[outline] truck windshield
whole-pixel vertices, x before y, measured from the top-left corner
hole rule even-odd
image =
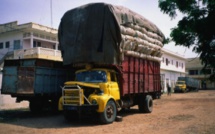
[[[185,82],[183,81],[179,81],[175,84],[185,84]]]
[[[94,71],[88,71],[80,72],[76,73],[76,80],[82,82],[96,82],[94,83],[99,82],[105,82],[107,81],[106,72],[104,71],[92,70]]]

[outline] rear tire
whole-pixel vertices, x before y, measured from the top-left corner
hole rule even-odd
[[[111,122],[115,121],[117,112],[116,105],[114,101],[113,100],[109,100],[106,105],[104,112],[101,113],[100,116],[101,123],[106,124],[113,123]]]
[[[138,108],[139,106],[139,111],[142,113],[151,113],[153,109],[153,100],[151,96],[152,95],[148,95],[143,99],[145,100],[140,99],[139,101]]]
[[[29,104],[30,111],[33,113],[38,113],[42,112],[43,108],[44,107],[43,102],[34,100],[31,100]]]
[[[116,116],[116,117],[115,121],[120,122],[122,121],[122,116]]]
[[[156,99],[160,99],[161,97],[161,93],[156,93]]]

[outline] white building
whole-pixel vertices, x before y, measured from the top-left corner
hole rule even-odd
[[[201,84],[201,88],[204,89],[215,89],[215,81],[209,81],[208,79],[210,75],[214,72],[215,72],[215,69],[213,68],[208,68],[204,70],[204,74],[202,70],[203,68],[203,64],[201,64],[201,62],[199,58],[188,58],[186,61],[186,66],[187,64],[186,68],[187,76],[190,77],[200,80]]]
[[[44,26],[34,23],[30,23],[22,24],[18,25],[17,21],[13,21],[15,22],[4,23],[6,24],[0,24],[0,67],[2,70],[4,58],[5,59],[9,59],[30,58],[41,58],[55,60],[62,61],[61,54],[61,53],[58,49],[58,47],[57,30],[55,29]],[[0,72],[0,88],[1,86],[2,76],[2,72]]]
[[[49,56],[48,58],[50,58],[50,56],[59,56],[60,52],[58,49],[57,30],[44,26],[34,23],[29,23],[17,25],[17,21],[13,21],[15,22],[11,22],[4,24],[0,24],[0,59],[4,60],[4,57],[9,55],[13,57],[10,58],[28,58],[28,57],[30,53],[36,56],[35,54],[39,54],[37,53],[38,51],[40,55],[42,52],[46,51]],[[50,50],[54,50],[51,52],[56,52],[52,54],[51,53],[47,51]],[[30,50],[32,51],[27,51]]]
[[[165,49],[162,49],[163,53],[164,53],[162,57],[161,66],[161,70],[162,78],[164,85],[164,92],[168,92],[167,91],[166,85],[168,82],[171,87],[172,91],[173,91],[176,82],[179,76],[185,76],[185,63],[186,59],[181,55],[177,53],[175,53]]]

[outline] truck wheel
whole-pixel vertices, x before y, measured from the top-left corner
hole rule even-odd
[[[158,94],[157,99],[161,99],[161,94]]]
[[[101,113],[100,116],[101,123],[106,124],[107,124],[111,123],[115,120],[117,111],[116,108],[115,102],[112,100],[108,101],[108,102],[105,108],[104,112]]]
[[[160,99],[161,98],[161,94],[160,93],[156,93],[156,99]]]
[[[139,106],[139,111],[142,113],[151,113],[153,109],[153,100],[151,96],[149,95],[148,95],[143,99],[145,100],[140,99],[139,101],[138,108]]]
[[[115,121],[120,122],[122,121],[122,116],[116,116],[116,117]]]
[[[32,100],[31,102],[30,100],[29,107],[31,112],[34,113],[38,113],[42,111],[43,109],[43,103],[38,101]]]
[[[51,110],[55,113],[59,112],[58,109],[58,99],[53,99],[51,102]]]

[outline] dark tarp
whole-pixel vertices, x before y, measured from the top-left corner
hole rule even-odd
[[[120,61],[119,45],[121,41],[120,25],[128,23],[143,25],[150,25],[151,29],[155,32],[159,32],[163,36],[161,32],[157,28],[155,25],[150,22],[139,15],[133,12],[126,8],[103,3],[92,3],[94,4],[89,4],[67,11],[64,15],[61,20],[58,33],[59,43],[62,54],[63,60],[64,65],[75,63],[96,63],[119,64]]]

